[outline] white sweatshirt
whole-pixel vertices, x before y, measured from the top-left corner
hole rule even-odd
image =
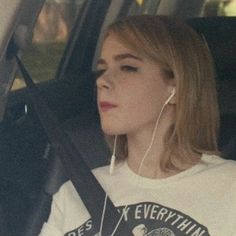
[[[120,213],[126,205],[124,217],[133,233],[134,236],[149,236],[153,235],[178,236],[227,236],[236,236],[236,162],[232,161],[228,161],[216,156],[210,156],[205,154],[201,157],[203,162],[187,170],[173,176],[163,179],[151,179],[138,176],[129,168],[126,162],[118,165],[113,175],[109,175],[109,167],[107,166],[95,169],[93,173],[106,191]],[[65,183],[54,197],[48,222],[44,224],[40,236],[94,236],[92,219],[70,181]]]

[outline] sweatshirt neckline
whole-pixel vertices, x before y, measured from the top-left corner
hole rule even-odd
[[[127,177],[127,181],[130,181],[138,183],[140,185],[142,185],[148,187],[148,188],[153,187],[155,188],[164,185],[175,182],[181,179],[185,178],[194,174],[202,170],[208,166],[207,161],[208,157],[207,159],[206,155],[202,154],[201,160],[203,161],[181,172],[171,176],[163,178],[158,179],[160,178],[155,179],[144,177],[137,174],[130,168],[126,160],[122,165],[123,167],[123,174]]]

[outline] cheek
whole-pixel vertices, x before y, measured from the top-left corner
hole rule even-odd
[[[127,107],[127,119],[130,119],[130,125],[134,127],[143,125],[146,123],[153,122],[157,118],[160,105],[160,104],[156,98],[151,95],[153,94],[148,93],[146,95],[140,96],[134,100],[129,103]]]
[[[122,134],[126,134],[130,132],[133,132],[141,127],[146,125],[150,123],[154,123],[158,115],[158,111],[160,106],[158,101],[155,97],[153,98],[154,94],[149,92],[149,93],[142,89],[133,91],[128,89],[126,94],[123,89],[122,96],[119,100],[119,107],[115,108],[115,109],[105,113],[100,113],[101,121],[101,125],[104,132],[109,135]]]

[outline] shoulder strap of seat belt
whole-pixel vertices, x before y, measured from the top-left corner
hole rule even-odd
[[[53,147],[57,155],[59,156],[67,174],[90,214],[93,221],[93,226],[97,233],[99,231],[105,196],[105,192],[86,164],[81,155],[70,140],[66,133],[60,128],[58,121],[43,99],[37,87],[32,80],[32,79],[24,66],[18,56],[16,56],[16,60],[29,91],[30,97],[38,116]],[[109,198],[107,200],[106,213],[104,218],[103,233],[106,236],[111,235],[116,225],[120,219],[120,215]],[[129,236],[133,235],[128,227],[127,223],[122,219],[121,223],[120,223],[115,235],[120,236]]]
[[[9,230],[7,226],[8,226],[5,218],[5,214],[3,213],[5,213],[2,208],[0,204],[0,236],[10,236],[10,234]]]

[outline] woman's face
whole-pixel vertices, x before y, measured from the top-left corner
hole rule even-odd
[[[170,95],[172,87],[164,80],[161,69],[158,64],[146,58],[142,57],[135,52],[131,50],[117,40],[116,37],[111,34],[105,39],[102,49],[100,58],[98,62],[97,68],[101,75],[97,80],[97,99],[102,128],[104,132],[109,135],[130,134],[135,134],[143,130],[152,131],[160,111],[165,101]]]

